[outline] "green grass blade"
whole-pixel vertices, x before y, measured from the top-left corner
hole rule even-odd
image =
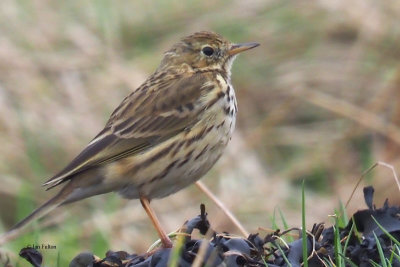
[[[341,200],[339,202],[340,210],[341,220],[343,224],[343,228],[344,227],[348,224],[349,220],[345,206]]]
[[[345,244],[343,248],[343,254],[345,254],[348,246],[348,244],[350,240],[350,239],[355,227],[355,223],[354,225],[353,223],[348,234],[348,238],[346,240]]]
[[[272,229],[275,230],[279,229],[279,228],[276,222],[276,209],[274,209],[272,217],[270,218],[272,225]]]
[[[57,265],[55,266],[60,267],[61,266],[61,262],[60,251],[58,251],[57,254]]]
[[[276,244],[278,248],[282,255],[282,256],[288,267],[292,267],[291,263],[290,263],[281,247],[280,246],[279,244]]]
[[[170,258],[168,263],[168,267],[175,267],[179,266],[179,261],[181,253],[185,243],[185,238],[187,238],[183,235],[178,235],[176,241],[176,242],[172,250]],[[202,242],[208,242],[208,241],[204,239]]]
[[[332,267],[336,267],[327,259],[323,259],[324,266]]]
[[[308,257],[307,240],[306,225],[305,198],[305,187],[304,185],[305,183],[303,179],[302,186],[302,239],[303,257],[303,261],[304,267],[308,267]]]
[[[375,261],[370,260],[371,265],[375,267],[382,267],[382,266],[374,262]]]
[[[283,225],[284,226],[284,230],[290,229],[289,228],[289,227],[284,215],[281,209],[279,207],[277,208]],[[290,235],[285,236],[286,240],[290,243],[294,241],[294,238]]]
[[[262,259],[262,260],[265,266],[268,267],[269,266],[265,259],[264,258],[263,256]]]
[[[355,222],[354,217],[351,218],[352,222],[352,223],[354,227],[354,231],[355,235],[358,240],[359,243],[363,242],[362,241],[361,235],[362,236],[360,232],[358,231],[357,226]]]
[[[374,231],[373,230],[374,239],[375,237],[376,244],[380,258],[380,259],[382,266],[383,267],[388,267],[386,262],[386,258],[385,257],[380,243],[379,240]]]
[[[340,253],[339,254],[344,260],[345,261],[352,267],[359,267],[344,255],[345,254]]]
[[[392,250],[390,256],[390,258],[388,260],[389,265],[392,266],[393,261],[395,252]]]
[[[372,218],[378,226],[384,233],[386,235],[398,246],[400,246],[400,241],[399,241],[386,230],[373,216],[371,216]]]
[[[340,267],[344,266],[343,259],[339,256],[342,252],[342,249],[340,241],[340,233],[338,223],[338,216],[335,217],[334,234],[334,252],[336,264],[336,266]]]
[[[400,261],[400,249],[396,244],[393,250],[392,249],[392,254],[394,257],[395,258],[399,261]],[[397,249],[397,254],[396,252]]]

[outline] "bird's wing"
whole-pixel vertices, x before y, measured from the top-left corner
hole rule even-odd
[[[126,97],[117,109],[113,112],[104,129],[89,143],[85,149],[60,172],[45,183],[49,189],[71,178],[75,174],[95,166],[108,163],[119,159],[139,153],[175,135],[184,129],[189,128],[198,122],[200,113],[216,102],[221,95],[217,95],[209,100],[205,95],[211,92],[215,85],[209,81],[212,74],[207,72],[200,73],[167,75],[159,71],[149,78],[143,85]]]

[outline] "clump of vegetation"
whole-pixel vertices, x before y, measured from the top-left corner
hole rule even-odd
[[[267,266],[271,267],[286,266],[311,266],[315,267],[338,266],[400,266],[400,207],[390,206],[387,200],[382,208],[376,208],[373,204],[373,187],[366,187],[363,192],[368,209],[360,210],[353,215],[345,227],[340,227],[344,220],[338,213],[335,217],[335,225],[325,229],[323,224],[314,224],[312,230],[303,235],[301,230],[297,228],[288,229],[284,231],[277,230],[264,236],[258,234],[251,234],[246,238],[237,237],[228,233],[218,233],[213,230],[207,218],[204,204],[201,205],[201,214],[185,223],[183,227],[174,234],[177,238],[174,248],[153,248],[150,252],[143,254],[131,254],[125,251],[108,251],[104,259],[87,252],[80,253],[70,262],[70,267],[90,266],[99,267],[179,266],[219,266],[223,265],[232,267],[237,266]],[[42,257],[37,250],[30,248],[21,250],[20,255],[26,259],[35,267],[41,267]],[[299,239],[292,241],[287,241],[294,239],[289,234],[294,231],[298,231]],[[203,237],[202,239],[193,238],[194,230],[198,230]]]

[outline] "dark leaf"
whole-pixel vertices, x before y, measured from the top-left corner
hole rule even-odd
[[[40,267],[42,263],[42,256],[40,252],[30,247],[26,247],[26,248],[21,249],[19,255],[20,256],[28,261],[32,266],[36,267]]]

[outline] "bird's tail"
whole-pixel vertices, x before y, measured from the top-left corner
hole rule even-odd
[[[7,232],[1,235],[0,236],[0,246],[7,242],[8,242],[18,237],[23,231],[26,226],[31,222],[42,217],[50,212],[62,204],[63,204],[66,199],[70,194],[73,188],[69,182],[59,193],[52,198],[46,202],[22,220],[15,225]]]

